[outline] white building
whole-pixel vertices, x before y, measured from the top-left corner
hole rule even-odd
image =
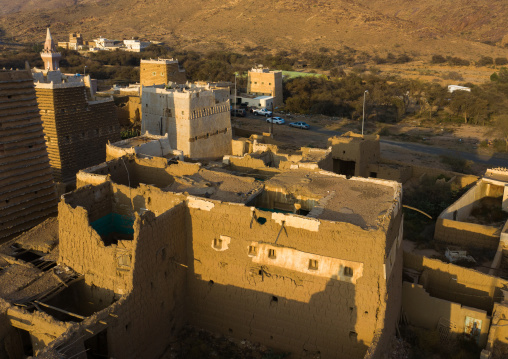
[[[146,42],[138,40],[131,39],[131,40],[123,40],[124,46],[123,50],[127,51],[136,52],[140,52],[150,45],[150,42]]]

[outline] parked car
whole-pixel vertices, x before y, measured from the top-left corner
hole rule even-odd
[[[235,109],[231,109],[231,115],[233,116],[242,117],[246,117],[246,110],[242,108],[239,108]]]
[[[259,109],[253,110],[253,114],[257,116],[257,115],[268,116],[272,116],[272,112],[270,111],[265,108],[266,109]]]
[[[270,117],[266,119],[267,124],[268,123],[272,123],[272,120],[274,124],[278,124],[281,125],[285,123],[285,120],[283,118],[279,117]]]
[[[304,122],[291,122],[289,125],[289,126],[307,130],[310,129],[310,125]]]

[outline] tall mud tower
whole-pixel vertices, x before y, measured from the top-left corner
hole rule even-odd
[[[0,242],[10,238],[38,224],[48,217],[57,214],[57,195],[49,162],[40,114],[37,104],[32,75],[27,71],[10,71],[0,70]]]

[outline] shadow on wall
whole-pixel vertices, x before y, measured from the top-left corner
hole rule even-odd
[[[355,289],[353,284],[330,280],[326,284],[324,290],[313,294],[308,302],[292,300],[284,297],[278,282],[287,282],[291,278],[282,278],[269,272],[267,268],[251,268],[251,272],[245,274],[251,276],[250,280],[264,290],[257,291],[236,286],[218,284],[212,280],[204,281],[197,278],[190,280],[189,319],[193,325],[239,339],[244,339],[255,342],[259,342],[269,347],[290,353],[296,357],[309,358],[319,354],[321,358],[363,358],[369,346],[358,338],[357,328],[360,324],[363,313],[357,313],[355,302]],[[301,292],[305,289],[294,289]]]
[[[492,314],[494,303],[503,299],[503,295],[499,286],[498,280],[494,277],[483,274],[470,269],[448,264],[435,260],[426,264],[423,257],[404,252],[404,266],[421,272],[420,278],[418,282],[431,296],[486,311],[490,315]],[[453,271],[442,271],[434,267],[433,262],[449,267],[453,267]],[[474,288],[479,286],[485,288],[485,290]],[[476,274],[473,279],[472,274]]]
[[[204,243],[196,243],[188,249],[189,266],[187,302],[188,321],[191,325],[238,339],[261,343],[265,346],[286,352],[300,358],[312,358],[318,355],[322,358],[363,358],[367,351],[369,343],[364,343],[361,337],[373,337],[376,324],[375,316],[377,306],[370,306],[358,314],[357,307],[366,308],[365,303],[359,305],[355,285],[349,282],[300,273],[278,267],[262,265],[236,256],[228,258],[216,256],[208,251],[202,252]],[[197,245],[199,253],[211,253],[211,255],[195,259]],[[192,228],[188,228],[188,233],[192,233]],[[371,300],[363,297],[363,302]]]

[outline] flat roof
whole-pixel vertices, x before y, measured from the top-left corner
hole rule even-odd
[[[397,182],[383,181],[353,177],[349,179],[339,175],[325,171],[291,170],[276,175],[264,182],[267,188],[278,188],[295,196],[302,196],[317,199],[319,210],[315,211],[315,218],[326,220],[350,223],[364,228],[371,227],[377,227],[381,218],[390,213],[397,195]]]

